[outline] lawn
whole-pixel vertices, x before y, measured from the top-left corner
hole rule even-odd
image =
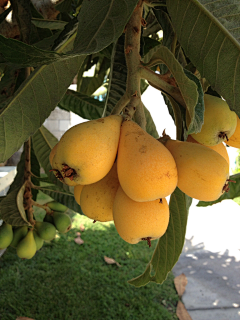
[[[166,281],[161,285],[150,283],[146,287],[136,288],[127,283],[127,280],[137,276],[143,272],[153,252],[156,240],[150,249],[145,241],[135,245],[131,245],[123,241],[118,235],[113,223],[94,223],[86,217],[78,214],[73,214],[73,228],[66,234],[62,235],[58,234],[53,241],[45,243],[41,250],[30,260],[22,260],[17,257],[15,249],[9,247],[0,260],[0,320],[6,320],[15,319],[19,316],[32,318],[36,320],[50,320],[55,319],[62,320],[75,319],[73,320],[144,319],[159,320],[178,319],[176,315],[176,306],[179,299],[173,283],[173,275],[170,273]],[[81,237],[85,242],[81,245],[76,244],[74,240],[81,224],[85,226],[85,230],[81,232]],[[115,259],[121,266],[107,264],[104,260],[104,256]]]

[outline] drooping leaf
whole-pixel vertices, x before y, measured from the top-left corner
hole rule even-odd
[[[233,175],[228,179],[235,181],[235,183],[233,182],[229,182],[229,191],[222,194],[217,200],[209,202],[201,201],[198,202],[197,206],[202,207],[210,206],[212,205],[220,202],[227,199],[232,199],[236,198],[240,196],[240,173]]]
[[[62,1],[56,5],[55,4],[55,9],[61,12],[64,12],[69,13],[69,12],[71,8],[72,0],[65,0],[63,1]]]
[[[30,225],[30,224],[27,219],[24,208],[23,203],[23,197],[25,189],[25,185],[20,186],[22,187],[16,189],[10,193],[1,201],[0,206],[0,217],[7,223],[13,226],[19,226]]]
[[[170,212],[170,219],[168,227],[166,233],[159,239],[155,249],[152,257],[144,273],[136,278],[135,278],[127,282],[137,287],[145,285],[150,281],[158,283],[162,283],[166,278],[168,274],[172,269],[175,264],[179,258],[184,244],[186,229],[188,213],[189,208],[191,204],[191,199],[182,192],[177,187],[172,194],[170,200],[169,206]]]
[[[67,206],[70,209],[74,211],[80,213],[78,214],[83,214],[80,207],[75,200],[73,193],[61,190],[56,187],[50,186],[46,187],[42,187],[41,190],[44,193],[48,195],[56,201]]]
[[[97,52],[103,49],[119,38],[123,31],[132,13],[138,2],[138,0],[90,0],[92,1],[84,0],[82,4],[80,12],[78,16],[79,25],[78,26],[78,30],[74,46],[74,52],[80,54],[87,54]]]
[[[90,96],[102,85],[105,77],[105,72],[103,72],[99,75],[95,75],[92,77],[83,77],[82,80],[81,86],[79,89],[79,91],[83,94]]]
[[[176,60],[174,56],[169,49],[164,46],[159,46],[161,47],[154,47],[153,52],[156,48],[156,50],[150,61],[151,63],[151,60],[160,60],[167,65],[168,68],[171,72],[177,83],[187,108],[190,114],[194,117],[195,113],[195,107],[197,103],[198,99],[198,93],[196,84],[186,76],[182,67],[178,61]],[[149,63],[149,61],[145,60],[144,61],[145,63]]]
[[[0,118],[0,135],[6,139],[0,139],[0,161],[3,162],[11,156],[16,151],[20,148],[23,143],[29,136],[34,134],[51,112],[56,106],[63,96],[82,63],[85,56],[81,56],[58,62],[37,69],[29,76],[18,90],[5,108],[1,109]]]
[[[202,0],[167,0],[167,7],[173,23],[178,39],[186,54],[196,67],[202,76],[206,78],[214,89],[226,100],[232,110],[236,112],[240,117],[240,91],[238,90],[240,82],[240,65],[239,61],[240,53],[240,21],[239,16],[240,12],[240,8],[235,0],[210,1]]]
[[[198,99],[194,109],[188,110],[189,114],[191,118],[192,119],[188,129],[188,134],[200,132],[204,121],[204,95],[201,83],[199,79],[193,74],[189,71],[185,69],[184,70],[184,71],[186,75],[190,80],[194,81],[197,87],[198,95]]]
[[[41,126],[32,137],[34,151],[38,160],[48,177],[50,181],[56,185],[57,187],[63,191],[65,191],[69,192],[69,187],[66,185],[60,182],[50,170],[52,169],[49,160],[49,156],[52,149],[58,142],[57,138],[49,131],[43,126]]]
[[[71,90],[67,90],[67,91],[60,102],[58,104],[59,107],[65,110],[73,112],[81,117],[85,119],[91,120],[101,118],[103,111],[104,106],[104,102],[102,102],[98,100],[75,91]]]
[[[58,20],[50,20],[44,19],[32,18],[31,20],[34,25],[39,28],[47,28],[51,30],[64,29],[64,28],[67,24],[67,22]]]

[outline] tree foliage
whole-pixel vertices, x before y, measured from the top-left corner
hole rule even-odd
[[[40,190],[49,195],[57,201],[80,213],[81,209],[75,202],[71,188],[62,184],[50,173],[49,153],[58,140],[42,125],[56,106],[90,120],[111,114],[119,102],[124,100],[128,81],[128,70],[126,61],[125,34],[125,27],[139,4],[139,0],[63,0],[54,5],[50,2],[49,10],[43,11],[40,4],[35,1],[30,2],[11,0],[8,7],[3,8],[0,18],[0,79],[0,162],[4,162],[16,152],[30,136],[32,143],[31,170],[35,177],[33,182],[36,192]],[[178,140],[185,140],[188,133],[199,132],[203,123],[204,107],[203,94],[209,90],[223,97],[235,113],[240,117],[240,92],[238,88],[240,84],[240,25],[239,20],[240,6],[233,0],[214,1],[208,0],[145,0],[142,21],[140,53],[143,68],[140,91],[144,92],[149,84],[162,91],[168,109],[175,122]],[[191,199],[177,188],[170,199],[170,208],[171,220],[166,233],[159,241],[145,272],[129,282],[136,286],[141,286],[151,281],[162,283],[177,261],[182,250]],[[18,174],[7,195],[1,202],[0,217],[8,223],[18,226],[29,224],[23,205],[23,197],[26,186],[24,156],[18,166]],[[147,109],[142,105],[146,129],[153,137],[158,138],[154,120]],[[238,196],[240,181],[236,174],[236,183],[230,193],[224,195],[216,202]],[[67,89],[77,76],[77,92]],[[13,25],[8,24],[6,18],[12,9],[14,18]],[[43,180],[39,176],[39,167],[43,168],[47,175]],[[191,122],[188,132],[186,126],[186,113],[190,115]],[[134,120],[142,126],[142,118],[136,113]],[[94,68],[94,76],[86,77],[86,71]],[[103,101],[96,100],[97,92],[103,93]],[[160,70],[162,76],[158,76],[155,70]],[[203,206],[210,204],[199,202]],[[146,72],[144,67],[152,71]]]

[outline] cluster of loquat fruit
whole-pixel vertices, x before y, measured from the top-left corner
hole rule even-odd
[[[57,230],[60,233],[64,233],[68,232],[71,228],[72,222],[70,216],[64,212],[69,208],[61,204],[53,201],[44,206],[48,208],[48,212],[45,216],[44,221],[35,221],[34,226],[30,228],[27,226],[13,227],[5,222],[1,225],[0,230],[0,249],[4,249],[10,246],[16,249],[16,252],[19,258],[27,259],[31,259],[35,255],[38,250],[42,248],[44,241],[50,241],[55,238]]]
[[[155,139],[133,121],[124,119],[121,115],[113,115],[79,124],[69,129],[52,150],[49,159],[55,175],[62,182],[70,186],[74,186],[74,195],[84,214],[95,221],[107,222],[113,220],[119,235],[128,243],[134,244],[146,239],[150,247],[152,240],[159,238],[165,233],[169,222],[169,209],[166,197],[173,193],[176,187],[189,196],[193,198],[205,201],[214,201],[229,189],[229,161],[226,148],[222,141],[226,141],[229,146],[240,147],[240,121],[236,114],[230,110],[226,102],[220,98],[204,94],[205,105],[204,122],[201,132],[188,136],[187,141],[177,141],[164,134],[161,138]],[[190,121],[187,116],[187,126]]]

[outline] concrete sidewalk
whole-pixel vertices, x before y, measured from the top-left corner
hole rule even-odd
[[[199,202],[194,200],[190,210],[184,248],[179,260],[173,270],[175,276],[184,273],[189,280],[182,298],[186,308],[193,320],[240,320],[240,206],[231,200],[226,200],[219,204],[203,208],[194,206]]]

